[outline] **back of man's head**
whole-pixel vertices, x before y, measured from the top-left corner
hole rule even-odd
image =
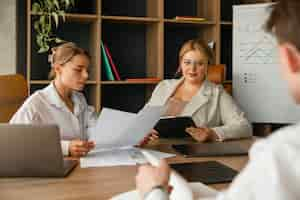
[[[266,31],[271,32],[276,36],[280,44],[281,43],[288,42],[292,44],[300,51],[300,0],[278,0],[277,3],[272,6],[272,10],[271,15],[268,20],[266,24]]]

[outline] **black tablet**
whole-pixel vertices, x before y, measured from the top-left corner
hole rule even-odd
[[[165,138],[177,138],[190,137],[190,135],[189,134],[185,132],[185,129],[189,127],[195,127],[195,124],[192,118],[193,117],[181,116],[176,116],[178,117],[171,116],[167,116],[169,117],[165,117],[161,118],[155,126],[154,129],[158,132],[160,137]]]
[[[172,148],[179,153],[186,157],[191,157],[210,156],[226,156],[243,155],[247,155],[248,153],[248,148],[242,146],[239,142],[235,141],[231,141],[229,142],[221,142],[205,143],[185,144],[176,145],[172,145]]]
[[[201,182],[205,184],[212,184],[228,182],[232,181],[235,176],[239,173],[235,170],[219,162],[215,161],[205,161],[203,162],[183,163],[175,164],[171,164],[171,167],[184,177],[187,181],[192,182]]]

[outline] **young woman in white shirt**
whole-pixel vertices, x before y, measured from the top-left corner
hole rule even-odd
[[[84,96],[80,91],[82,91],[88,78],[88,70],[90,62],[90,56],[86,51],[78,47],[73,43],[65,43],[52,49],[52,54],[48,57],[51,64],[51,71],[48,77],[53,80],[46,88],[37,91],[29,97],[11,119],[9,123],[52,124],[57,124],[60,128],[62,151],[65,156],[73,156],[78,157],[86,155],[94,146],[94,141],[87,141],[89,129],[91,127],[95,124],[96,118],[96,114],[93,107],[89,106]]]

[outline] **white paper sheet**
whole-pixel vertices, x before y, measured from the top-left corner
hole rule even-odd
[[[130,148],[119,148],[108,150],[96,150],[89,153],[86,157],[81,157],[80,162],[81,168],[95,167],[114,166],[127,165],[131,165],[142,164],[147,162],[143,155],[140,151],[139,148],[132,147]],[[158,158],[161,159],[175,156],[175,154],[164,153],[159,151],[147,150]]]
[[[89,153],[86,157],[81,157],[80,162],[81,168],[96,167],[112,166],[129,165],[134,165],[136,164],[132,158],[131,160],[130,154],[129,154],[127,149],[111,149],[113,150],[98,151],[94,151]]]
[[[82,168],[91,167],[105,166],[128,165],[134,165],[138,163],[145,163],[146,161],[138,148],[132,147],[139,143],[150,131],[158,121],[161,115],[165,111],[165,107],[161,106],[147,106],[137,114],[107,108],[103,108],[96,125],[89,138],[89,140],[95,141],[97,147],[86,156],[80,159],[81,166]],[[154,152],[151,152],[159,158],[165,158],[173,156],[175,154],[170,154],[152,151]]]
[[[134,118],[136,115],[135,113],[131,113],[112,109],[108,108],[103,108],[98,118],[96,125],[94,129],[89,137],[89,140],[94,141],[96,144],[96,149],[101,148],[111,148],[113,147],[108,144],[112,144],[117,141],[118,141],[123,130],[125,125],[129,124]]]
[[[96,149],[108,149],[116,148],[132,146],[138,144],[150,131],[158,121],[165,108],[161,106],[150,106],[146,107],[137,114],[120,111],[106,108],[103,109],[97,121],[97,124],[94,130],[91,134],[89,140],[95,141],[96,145]]]

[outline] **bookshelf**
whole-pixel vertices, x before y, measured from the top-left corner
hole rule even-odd
[[[146,102],[158,81],[124,81],[128,78],[156,77],[162,79],[172,78],[178,66],[178,54],[180,46],[188,39],[199,37],[206,41],[215,41],[214,55],[214,63],[218,64],[223,63],[227,65],[227,81],[223,84],[229,88],[231,84],[232,15],[232,4],[254,3],[258,1],[251,0],[155,0],[76,0],[76,6],[66,16],[66,23],[60,25],[57,31],[57,36],[76,43],[90,52],[92,58],[89,73],[89,78],[84,92],[89,104],[93,105],[99,112],[103,106],[134,112],[138,111]],[[37,16],[31,12],[31,4],[37,0],[26,0],[26,68],[25,73],[31,93],[46,86],[50,82],[47,78],[50,67],[46,54],[38,54],[35,42],[35,33],[33,29],[33,21]],[[100,44],[101,40],[106,44],[110,51],[122,79],[121,81],[108,81],[103,70]],[[175,20],[175,16],[190,16],[206,18],[204,21],[195,21]]]

